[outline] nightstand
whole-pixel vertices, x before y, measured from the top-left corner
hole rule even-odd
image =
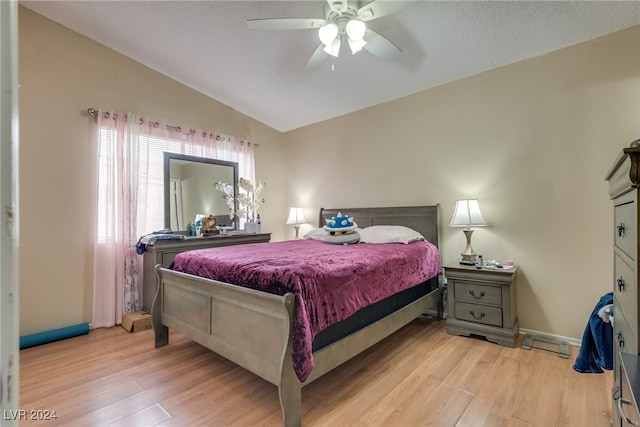
[[[489,341],[506,346],[514,347],[519,331],[516,309],[516,278],[519,267],[514,267],[510,269],[490,269],[486,268],[478,269],[473,266],[459,265],[445,266],[448,294],[448,316],[446,322],[446,329],[449,334],[467,336],[473,334],[483,336]]]

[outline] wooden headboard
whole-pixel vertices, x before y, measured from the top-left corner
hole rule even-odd
[[[438,232],[439,227],[438,220],[439,204],[428,206],[392,207],[364,208],[349,208],[333,209],[321,208],[319,216],[319,226],[322,227],[326,224],[325,219],[330,219],[338,214],[339,212],[350,217],[353,217],[359,228],[363,228],[374,225],[402,225],[413,229],[419,232],[430,242],[439,247]]]

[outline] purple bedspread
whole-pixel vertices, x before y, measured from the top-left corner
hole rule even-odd
[[[331,325],[347,318],[358,310],[403,290],[421,283],[441,272],[441,261],[437,246],[425,241],[411,243],[334,245],[315,240],[294,240],[282,242],[259,243],[195,250],[181,253],[176,256],[170,268],[177,271],[277,294],[294,293],[296,300],[292,332],[293,344],[293,367],[300,381],[305,381],[313,368],[312,342],[316,334]]]

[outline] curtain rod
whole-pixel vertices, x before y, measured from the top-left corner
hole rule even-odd
[[[205,137],[210,136],[208,137],[213,138],[215,134],[216,140],[227,139],[231,140],[229,136],[217,134],[210,132],[203,131],[201,136]],[[98,113],[97,109],[91,107],[87,109],[87,112],[90,116],[97,117]],[[182,132],[182,128],[179,126],[175,126],[167,124],[166,127],[169,130],[173,130],[177,132]],[[160,126],[160,123],[156,121],[148,121],[148,125],[157,128]],[[248,141],[241,140],[241,143],[244,142],[251,144],[256,148],[260,147],[258,143],[252,143]],[[189,134],[195,134],[197,130],[189,129]],[[112,114],[108,112],[104,112],[105,116],[107,118]],[[140,125],[144,124],[144,120],[141,118],[139,123]],[[117,118],[117,114],[113,112],[113,118],[116,119]]]

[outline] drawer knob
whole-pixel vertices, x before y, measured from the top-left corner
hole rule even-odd
[[[624,338],[622,332],[618,332],[617,336],[618,346],[621,348],[625,347],[624,346]]]
[[[474,290],[469,290],[469,294],[476,299],[480,299],[484,297],[485,293],[482,291],[481,290],[477,296]]]
[[[625,282],[622,276],[619,276],[621,277],[616,280],[618,288],[620,292],[624,291],[625,286]]]
[[[469,312],[475,319],[480,320],[485,316],[485,314],[484,312],[480,312],[479,316],[478,314],[477,316],[473,310],[470,310]]]
[[[618,236],[621,237],[625,234],[625,225],[622,221],[617,227]]]

